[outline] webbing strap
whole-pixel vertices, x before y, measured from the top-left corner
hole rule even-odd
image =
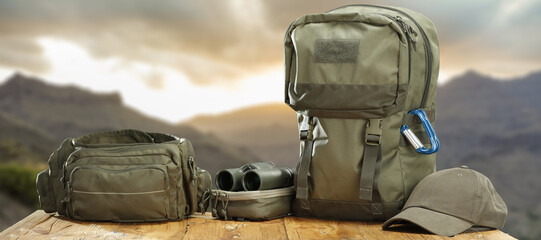
[[[296,198],[299,204],[301,211],[305,211],[301,215],[311,215],[311,205],[309,199],[308,201],[309,195],[308,180],[309,168],[311,163],[312,157],[313,141],[313,137],[312,133],[314,126],[313,119],[306,116],[304,116],[303,123],[300,129],[300,140],[304,141],[304,148],[302,153],[300,157],[300,164],[297,175],[297,187]]]
[[[309,196],[308,181],[308,177],[309,167],[311,163],[312,157],[313,140],[305,141],[304,150],[301,156],[300,168],[298,172],[297,186],[297,190],[296,197],[298,200],[301,208],[311,212],[311,206],[308,200]]]
[[[372,196],[376,166],[377,157],[379,149],[379,145],[374,146],[372,145],[366,145],[364,151],[362,167],[360,179],[360,186],[359,199],[364,200],[372,201]]]
[[[376,163],[376,169],[374,179],[374,186],[371,205],[371,211],[372,215],[383,215],[383,206],[381,197],[379,192],[378,183],[379,176],[381,167],[382,158],[381,147],[378,152],[378,155]]]
[[[374,186],[374,179],[375,175],[378,156],[380,149],[380,140],[382,132],[381,127],[381,119],[370,119],[367,123],[365,138],[365,146],[364,150],[362,166],[360,180],[360,184],[359,199],[363,200],[372,201],[373,192]]]

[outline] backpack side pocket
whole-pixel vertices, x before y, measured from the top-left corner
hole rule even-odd
[[[50,213],[56,212],[56,210],[55,199],[51,182],[51,179],[49,173],[49,169],[46,169],[38,174],[37,176],[36,183],[37,190],[39,197],[39,201],[42,208],[45,212]]]
[[[197,197],[198,207],[197,211],[202,213],[203,214],[205,213],[209,206],[210,202],[212,178],[209,172],[203,169],[197,168],[197,180],[198,178],[197,187]]]

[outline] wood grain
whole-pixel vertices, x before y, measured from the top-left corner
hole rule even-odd
[[[472,231],[457,235],[451,238],[431,234],[419,228],[411,226],[401,226],[385,231],[381,229],[381,222],[365,222],[345,221],[329,220],[313,219],[294,217],[288,217],[284,219],[287,233],[289,239],[376,239],[380,240],[393,239],[401,239],[405,240],[412,239],[432,239],[436,240],[445,239],[461,240],[480,239],[488,239],[505,240],[514,238],[500,231],[496,230],[477,232]]]
[[[109,240],[120,239],[266,239],[380,239],[450,239],[454,240],[473,239],[487,239],[506,240],[514,238],[498,230],[484,231],[477,232],[473,230],[451,238],[434,235],[416,227],[408,226],[395,227],[390,231],[383,231],[379,222],[365,222],[326,220],[294,217],[290,217],[260,222],[250,222],[215,220],[208,215],[198,215],[181,221],[153,223],[123,223],[101,222],[86,222],[69,220],[65,218],[48,214],[42,211],[38,210],[14,225],[0,233],[0,239],[73,239],[77,240],[96,239],[105,239]]]
[[[190,218],[188,221],[187,231],[184,239],[266,239],[287,239],[285,232],[285,228],[283,223],[283,219],[278,219],[269,221],[259,222],[235,221],[214,220],[199,218]]]

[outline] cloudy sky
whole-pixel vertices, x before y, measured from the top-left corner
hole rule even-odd
[[[541,69],[541,1],[527,0],[474,0],[436,1],[432,0],[402,1],[255,0],[168,0],[160,1],[138,0],[66,0],[44,1],[0,0],[0,83],[16,71],[43,78],[51,83],[61,85],[72,84],[98,92],[120,92],[126,104],[146,114],[171,122],[177,122],[199,114],[218,113],[245,106],[269,102],[280,102],[283,98],[283,56],[282,43],[285,30],[294,19],[306,14],[321,12],[343,5],[355,3],[373,3],[406,7],[424,14],[435,23],[440,40],[441,54],[441,80],[445,81],[469,68],[493,76],[504,78],[523,75]],[[178,105],[178,111],[170,112],[171,105]]]

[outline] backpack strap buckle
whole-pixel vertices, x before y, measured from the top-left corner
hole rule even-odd
[[[409,129],[407,125],[402,125],[401,129],[401,133],[407,138],[411,145],[415,148],[418,153],[425,154],[430,154],[435,153],[439,150],[440,144],[436,134],[431,124],[429,119],[426,114],[422,109],[416,109],[409,112],[408,113],[416,116],[420,119],[423,126],[430,140],[431,148],[427,149],[415,134],[414,132]]]
[[[303,119],[299,128],[299,136],[300,140],[304,141],[308,140],[312,140],[313,136],[312,131],[313,133],[314,126],[315,124],[313,118],[314,117],[304,116],[303,115]]]
[[[382,119],[369,119],[366,130],[365,143],[365,144],[375,146],[380,144],[380,141],[382,132],[381,125]]]

